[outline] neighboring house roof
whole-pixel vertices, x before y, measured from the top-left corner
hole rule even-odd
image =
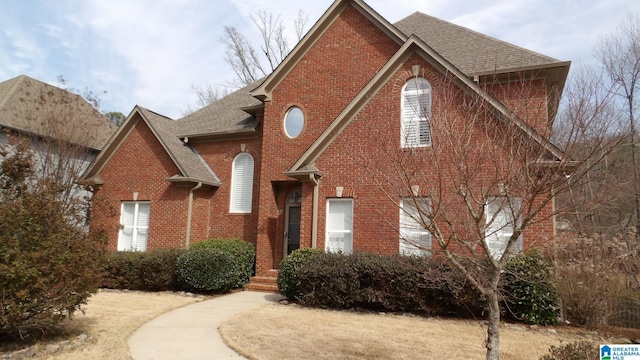
[[[257,132],[258,121],[255,116],[246,110],[254,109],[261,107],[263,103],[251,95],[250,91],[259,85],[264,80],[261,79],[240,89],[209,105],[179,120],[180,125],[176,136],[183,138],[188,138],[210,136],[219,136],[231,134],[245,134],[249,135]]]
[[[0,127],[7,128],[38,136],[54,138],[73,143],[97,150],[101,149],[116,129],[115,125],[90,104],[80,96],[21,74],[20,76],[0,83]]]
[[[220,186],[220,180],[203,159],[192,147],[184,143],[175,135],[178,131],[179,125],[176,121],[137,105],[131,113],[108,142],[103,150],[90,165],[82,176],[80,180],[101,184],[99,173],[127,136],[140,121],[144,121],[170,157],[180,172],[166,179],[171,182],[196,183],[212,186]]]

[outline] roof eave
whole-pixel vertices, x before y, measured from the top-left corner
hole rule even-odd
[[[222,183],[218,181],[213,181],[204,179],[200,179],[191,177],[186,177],[178,175],[175,175],[164,180],[172,183],[189,185],[193,184],[194,185],[200,184],[213,187],[218,187],[222,185]]]
[[[260,134],[258,128],[247,128],[249,129],[233,130],[224,131],[205,133],[201,133],[188,135],[179,135],[179,138],[186,142],[197,142],[216,141],[229,140],[252,139],[259,138]]]

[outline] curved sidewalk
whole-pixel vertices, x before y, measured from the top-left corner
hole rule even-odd
[[[243,312],[272,302],[276,302],[284,297],[277,294],[243,291],[186,306],[166,313],[142,325],[128,340],[130,355],[134,360],[161,360],[165,359],[178,360],[196,359],[201,360],[212,359],[245,359],[225,345],[218,331],[218,326],[236,313]]]

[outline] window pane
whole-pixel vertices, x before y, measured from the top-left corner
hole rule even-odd
[[[230,211],[233,212],[247,213],[251,212],[252,204],[253,177],[254,167],[254,162],[252,156],[246,153],[242,153],[237,156],[233,163],[233,168],[230,207]]]
[[[432,243],[430,232],[423,226],[423,222],[427,221],[426,216],[430,211],[430,200],[427,198],[417,198],[413,199],[405,199],[401,200],[400,217],[400,254],[411,255],[426,256],[430,255],[429,249],[431,249]]]
[[[420,78],[409,79],[404,88],[402,95],[402,107],[401,114],[402,118],[401,131],[401,147],[407,147],[427,146],[431,145],[431,134],[429,121],[431,112],[431,88],[429,83],[426,79]]]
[[[491,254],[496,259],[501,257],[504,252],[509,241],[514,232],[514,228],[520,220],[515,217],[520,213],[521,200],[517,198],[513,198],[509,199],[505,197],[493,197],[488,199],[485,209],[486,226],[485,229],[485,240]],[[516,251],[522,251],[522,236],[520,236],[516,247]]]
[[[294,138],[298,136],[301,132],[303,128],[304,124],[304,117],[303,113],[301,109],[297,107],[291,107],[287,112],[285,116],[284,125],[285,131],[288,137]]]
[[[351,253],[353,248],[353,240],[352,236],[353,226],[353,203],[351,199],[330,199],[327,201],[326,240],[326,251],[337,252]]]
[[[118,239],[118,251],[146,251],[147,247],[148,229],[149,224],[150,202],[123,202],[121,209],[121,228]]]

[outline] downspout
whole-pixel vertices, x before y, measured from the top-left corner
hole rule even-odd
[[[202,182],[198,182],[198,183],[195,187],[191,188],[189,192],[188,211],[187,225],[186,234],[185,249],[189,249],[190,245],[191,235],[191,228],[192,218],[193,206],[194,192],[203,186]]]
[[[312,218],[312,248],[317,248],[317,236],[318,208],[319,186],[319,180],[316,179],[314,174],[309,174],[309,179],[314,185],[313,199]]]

